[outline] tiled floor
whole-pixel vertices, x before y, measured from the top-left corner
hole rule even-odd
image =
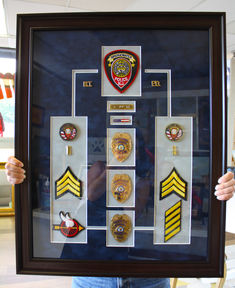
[[[14,217],[0,217],[0,288],[49,288],[53,287],[60,288],[71,288],[71,277],[64,277],[42,276],[20,275],[16,275],[15,260],[15,250]],[[228,270],[227,280],[223,288],[235,288],[235,245],[226,247],[226,253],[228,257],[227,264]],[[177,287],[184,288],[211,288],[216,286],[212,283],[218,279],[189,279],[184,278],[178,280]],[[98,286],[93,288],[99,288]]]
[[[71,288],[71,277],[63,277],[41,276],[16,275],[15,256],[15,246],[14,221],[14,217],[0,217],[0,288],[50,288],[54,287],[59,288]]]

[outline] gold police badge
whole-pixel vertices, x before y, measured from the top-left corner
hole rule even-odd
[[[115,240],[119,241],[117,242],[122,242],[126,241],[129,236],[129,235],[132,230],[132,223],[130,218],[128,215],[124,214],[118,215],[120,214],[117,214],[113,216],[110,226],[112,234]]]
[[[129,198],[132,191],[132,184],[130,176],[126,174],[117,174],[112,178],[111,189],[113,196],[118,202],[123,203]]]
[[[123,162],[130,156],[132,149],[132,141],[131,136],[127,133],[115,133],[111,141],[111,146],[112,152],[115,157],[119,162]]]

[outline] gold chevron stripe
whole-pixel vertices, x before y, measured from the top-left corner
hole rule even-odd
[[[165,220],[164,237],[164,241],[166,242],[178,233],[180,232],[181,228],[181,214],[182,200],[180,200],[174,205],[168,209],[165,213]]]
[[[70,178],[75,184],[79,185],[79,183],[73,176],[69,170],[68,170],[61,180],[60,179],[57,183],[57,186],[61,185],[61,183],[62,183],[68,178]]]
[[[175,228],[179,227],[181,223],[180,219],[179,221],[178,221],[169,228],[166,230],[165,231],[165,235],[167,235],[174,230],[175,230]]]
[[[180,232],[180,227],[179,227],[171,233],[169,235],[165,236],[165,242],[167,242],[167,241],[178,233]]]
[[[173,168],[170,174],[164,180],[160,182],[160,200],[161,200],[173,193],[184,199],[188,198],[187,197],[187,182],[182,179],[175,168]]]
[[[180,219],[180,214],[177,215],[177,216],[168,222],[167,223],[167,219],[166,221],[165,228],[167,228],[173,224],[175,222]]]
[[[164,186],[161,187],[163,187],[162,190],[163,192],[173,185],[174,185],[183,192],[185,192],[185,186],[183,187],[178,183],[176,179],[173,179],[170,183]]]
[[[73,173],[70,169],[70,167],[67,167],[66,171],[64,173],[55,183],[55,194],[56,198],[58,198],[62,196],[64,194],[68,192],[69,192],[78,197],[79,197],[83,196],[81,195],[82,191],[81,182]]]
[[[57,191],[58,191],[68,184],[69,184],[75,189],[79,191],[80,191],[80,185],[79,181],[77,185],[75,184],[74,183],[69,177],[67,180],[60,185],[58,186],[57,184]]]
[[[173,172],[170,176],[170,177],[165,180],[162,184],[163,187],[168,184],[171,180],[175,178],[180,184],[181,186],[185,187],[186,185],[186,183],[182,182],[178,175],[174,170]]]
[[[167,217],[166,218],[165,222],[167,222],[180,213],[181,213],[181,208],[179,208]]]
[[[174,185],[172,187],[160,195],[162,195],[162,198],[169,194],[173,191],[175,192],[184,198],[185,198],[185,192],[183,192],[180,190]]]
[[[74,194],[79,197],[81,197],[81,195],[80,191],[78,191],[69,185],[65,185],[67,186],[65,187],[61,190],[57,192],[57,197],[61,196],[62,194],[68,191]]]
[[[181,201],[178,201],[177,203],[166,211],[165,214],[167,216],[173,211],[177,209],[179,207],[181,207]]]

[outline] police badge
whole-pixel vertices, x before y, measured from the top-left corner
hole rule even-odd
[[[123,162],[130,156],[132,149],[132,143],[131,136],[127,133],[115,133],[111,141],[111,146],[112,152],[115,157],[119,162]]]
[[[130,197],[132,190],[132,184],[130,176],[126,174],[117,174],[112,178],[111,189],[113,196],[118,202],[123,203]]]
[[[122,93],[130,87],[130,86],[134,81],[138,73],[139,67],[139,59],[138,55],[131,51],[127,50],[121,50],[123,49],[119,50],[116,50],[112,51],[105,56],[104,59],[104,69],[107,77],[110,82],[115,89],[120,93]]]
[[[110,226],[112,234],[115,240],[116,240],[119,242],[123,242],[127,240],[132,229],[132,224],[131,220],[129,216],[125,214],[120,215],[118,214],[117,214],[113,216]]]

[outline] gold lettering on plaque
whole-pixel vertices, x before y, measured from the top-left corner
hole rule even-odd
[[[93,87],[93,81],[83,81],[83,87]]]
[[[134,110],[134,105],[132,104],[110,104],[110,110]]]
[[[151,86],[154,87],[161,87],[161,82],[156,80],[152,80],[154,81],[151,81]]]

